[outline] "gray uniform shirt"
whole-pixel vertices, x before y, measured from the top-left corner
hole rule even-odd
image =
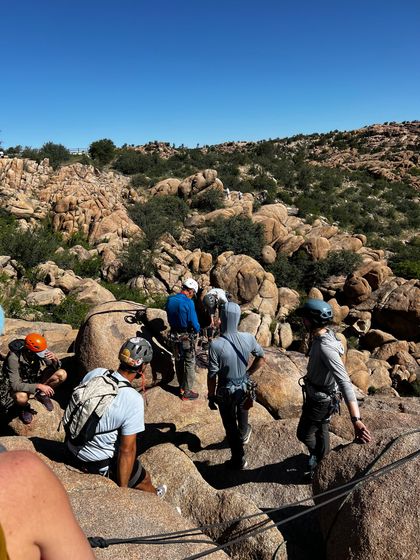
[[[244,382],[247,376],[247,365],[250,355],[264,357],[264,351],[251,333],[237,332],[240,316],[240,309],[238,305],[232,302],[225,304],[221,310],[221,336],[212,341],[209,348],[209,360],[208,373],[209,377],[213,377],[218,374],[218,387],[240,387]]]
[[[337,385],[342,394],[346,402],[357,401],[352,384],[342,361],[341,357],[344,353],[343,347],[340,341],[336,338],[335,334],[332,330],[328,329],[326,333],[319,336],[314,337],[309,355],[309,360],[307,368],[307,377],[309,381],[318,387],[323,389],[327,393],[332,392],[337,390]],[[308,391],[312,390],[309,385]]]

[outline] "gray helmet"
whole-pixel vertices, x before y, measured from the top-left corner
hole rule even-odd
[[[214,295],[216,294],[208,293],[203,299],[203,303],[207,310],[212,316],[216,311],[218,300],[218,298]]]
[[[122,346],[119,353],[119,359],[121,363],[132,369],[139,369],[143,363],[148,363],[152,360],[153,354],[152,348],[149,342],[143,338],[135,337],[127,340]]]
[[[333,318],[333,311],[331,306],[326,302],[322,300],[316,299],[308,299],[301,308],[297,309],[297,314],[308,319],[316,326],[324,326],[331,322]]]

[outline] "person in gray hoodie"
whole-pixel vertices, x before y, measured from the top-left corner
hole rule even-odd
[[[371,439],[370,432],[362,421],[355,393],[349,377],[341,358],[344,353],[343,347],[333,331],[327,325],[333,320],[333,312],[331,306],[322,300],[308,299],[305,303],[297,312],[302,318],[305,327],[310,333],[311,341],[306,375],[303,379],[304,399],[301,416],[297,429],[297,438],[306,445],[310,453],[308,475],[312,477],[314,469],[321,459],[328,453],[330,448],[329,429],[329,423],[331,415],[338,410],[341,392],[349,412],[354,429],[355,439],[358,443],[368,443]]]
[[[251,433],[251,428],[248,422],[248,414],[246,394],[247,384],[250,375],[259,369],[265,363],[264,352],[252,334],[244,332],[238,332],[237,328],[239,323],[241,312],[239,305],[229,301],[220,309],[220,336],[212,341],[209,348],[208,385],[208,397],[210,409],[214,409],[218,407],[226,433],[232,456],[227,463],[228,468],[243,469],[247,466],[244,450],[244,446],[249,440]],[[248,369],[248,362],[251,354],[256,358]]]

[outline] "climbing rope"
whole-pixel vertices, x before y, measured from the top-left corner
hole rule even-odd
[[[205,531],[233,524],[290,508],[296,507],[313,499],[313,495],[293,503],[270,509],[266,511],[239,517],[225,521],[184,530],[127,539],[104,539],[100,537],[92,537],[88,539],[92,547],[104,547],[115,544],[168,544],[193,543],[210,544],[215,546],[210,549],[186,558],[184,560],[195,560],[231,546],[269,530],[283,525],[321,508],[343,497],[347,499],[354,489],[367,482],[378,478],[402,466],[420,455],[420,449],[414,452],[372,472],[374,466],[393,446],[402,437],[420,432],[420,428],[398,435],[375,459],[367,473],[351,481],[315,495],[317,499],[328,496],[334,493],[334,496],[301,512],[290,516],[278,522],[274,522],[270,519],[264,520],[244,530],[242,535],[220,545],[214,545],[213,541],[208,539],[192,539],[188,537],[198,537]],[[285,543],[281,543],[275,553],[274,558],[281,547]]]

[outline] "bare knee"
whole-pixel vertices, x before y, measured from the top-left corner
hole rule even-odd
[[[24,392],[17,392],[12,395],[13,400],[20,406],[23,406],[27,404],[29,399],[29,397],[28,393]]]
[[[66,380],[67,376],[67,372],[63,369],[58,369],[45,383],[52,386],[56,386],[61,384]]]

